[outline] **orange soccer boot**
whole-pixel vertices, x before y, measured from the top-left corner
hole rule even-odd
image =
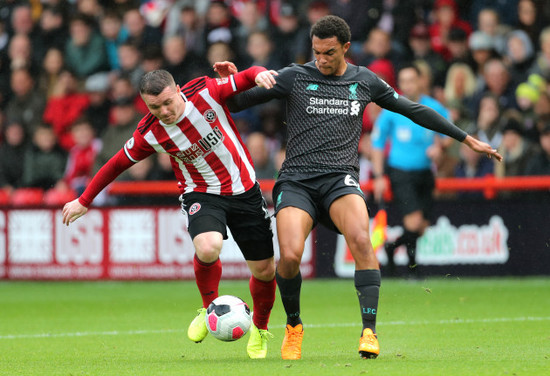
[[[374,359],[379,355],[380,349],[379,343],[377,337],[370,328],[365,328],[360,339],[359,348],[359,353],[363,359]]]
[[[303,336],[303,325],[299,324],[294,327],[287,324],[285,331],[285,336],[282,343],[281,351],[282,359],[287,360],[296,360],[301,358],[301,348]]]

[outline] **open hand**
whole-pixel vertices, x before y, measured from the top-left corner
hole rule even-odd
[[[496,149],[493,149],[490,145],[475,138],[469,135],[468,135],[463,142],[464,143],[473,150],[480,153],[486,154],[490,158],[494,157],[500,162],[504,158],[498,153]]]
[[[234,63],[228,61],[224,61],[222,62],[216,62],[213,66],[214,71],[218,73],[219,74],[221,78],[225,78],[233,74],[236,74],[238,71]]]
[[[74,200],[69,202],[64,205],[62,212],[63,218],[62,220],[64,224],[68,225],[73,222],[80,217],[87,213],[88,209],[79,202],[77,198]]]

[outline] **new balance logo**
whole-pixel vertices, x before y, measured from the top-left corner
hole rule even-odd
[[[316,84],[309,84],[306,88],[306,90],[312,91],[316,91],[318,89],[318,85]]]

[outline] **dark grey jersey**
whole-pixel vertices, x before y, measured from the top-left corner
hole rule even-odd
[[[358,145],[362,127],[362,120],[364,109],[369,102],[374,102],[384,108],[401,113],[426,127],[448,135],[462,141],[467,135],[431,109],[401,97],[387,84],[366,68],[349,64],[343,76],[323,76],[313,62],[302,65],[291,65],[281,70],[276,78],[277,83],[272,89],[254,88],[237,96],[228,104],[232,111],[240,110],[274,98],[287,98],[287,147],[286,156],[281,172],[321,173],[336,172],[350,173],[358,179]],[[422,123],[431,123],[429,127]]]

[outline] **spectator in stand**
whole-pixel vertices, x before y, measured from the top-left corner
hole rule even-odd
[[[29,70],[25,68],[18,68],[12,71],[10,81],[11,88],[13,95],[6,105],[5,113],[8,121],[17,121],[24,127],[26,136],[30,137],[34,132],[36,125],[42,121],[42,116],[45,105],[45,98],[39,91],[35,90],[35,82]]]
[[[252,34],[258,32],[267,32],[268,27],[268,23],[265,17],[260,13],[257,2],[251,1],[246,1],[243,5],[241,10],[237,18],[240,23],[235,33],[237,50],[238,55],[244,57],[248,52],[249,39]]]
[[[36,127],[32,138],[32,142],[25,152],[23,172],[23,178],[22,187],[28,187],[39,188],[46,190],[58,186],[63,178],[66,162],[66,152],[57,145],[55,134],[51,128],[46,125],[40,124]]]
[[[478,153],[472,151],[468,147],[464,147],[461,143],[460,148],[460,160],[455,169],[455,177],[460,178],[475,178],[482,177],[494,174],[495,165],[493,159],[485,158]],[[471,199],[481,199],[484,197],[482,192],[457,192],[457,198],[464,199],[466,198]]]
[[[487,92],[497,97],[500,108],[504,111],[508,109],[517,109],[517,104],[515,98],[515,91],[516,85],[512,82],[509,71],[501,59],[494,58],[489,60],[485,65],[483,71],[484,85],[481,89],[477,91],[473,98],[472,103],[474,113],[478,113],[480,100]]]
[[[64,177],[64,181],[70,189],[74,190],[79,196],[83,192],[91,179],[96,156],[101,148],[101,141],[95,137],[94,129],[90,121],[87,118],[83,117],[74,122],[71,128],[72,139],[74,140],[74,145],[69,152]]]
[[[51,97],[58,82],[64,66],[64,59],[63,50],[53,47],[48,49],[43,60],[42,69],[39,76],[38,85],[39,90],[43,93],[45,93],[47,100]]]
[[[529,159],[525,171],[525,175],[533,175],[550,176],[550,122],[546,122],[540,133],[540,138],[539,142],[540,146],[540,150]],[[545,194],[546,198],[550,198],[550,189]]]
[[[497,149],[500,147],[502,140],[502,128],[501,110],[497,96],[487,93],[482,98],[480,102],[479,112],[478,113],[476,123],[477,134],[480,140],[489,144],[493,148]]]
[[[105,42],[103,38],[95,29],[94,21],[88,15],[78,14],[70,20],[70,27],[69,32],[70,36],[65,48],[65,58],[67,67],[71,69],[80,80],[84,80],[89,75],[109,69],[109,63],[105,46]]]
[[[373,28],[363,44],[363,50],[361,55],[357,56],[357,65],[369,66],[374,61],[383,59],[391,62],[394,67],[398,61],[396,57],[392,54],[391,45],[391,35],[387,32],[379,28]]]
[[[277,56],[274,52],[274,47],[267,32],[257,31],[249,35],[246,49],[249,59],[247,66],[253,66],[255,65],[262,66],[268,69],[279,69],[283,67]]]
[[[123,75],[115,78],[111,86],[111,98],[113,102],[115,102],[122,98],[132,98],[135,110],[140,114],[145,115],[149,112],[144,102],[141,97],[137,92],[137,89],[133,85],[129,77]]]
[[[246,139],[246,144],[253,162],[257,179],[272,179],[276,178],[276,170],[272,159],[270,155],[270,151],[268,145],[268,141],[265,135],[261,132],[252,132]]]
[[[74,122],[83,114],[90,104],[90,101],[87,94],[83,93],[78,90],[78,82],[73,72],[67,69],[63,70],[50,98],[48,99],[43,116],[43,122],[51,126],[56,136],[59,146],[68,151],[74,146],[74,141],[70,129]]]
[[[451,65],[447,73],[444,90],[444,102],[446,106],[451,106],[455,109],[459,110],[461,114],[465,115],[470,121],[473,117],[467,106],[476,90],[476,81],[474,73],[470,67],[470,66],[464,63],[456,63]],[[452,121],[460,127],[457,123],[459,117],[451,115]],[[461,127],[462,130],[468,131],[467,130]]]
[[[184,4],[180,9],[176,3],[167,17],[167,23],[164,34],[165,38],[175,35],[179,35],[185,39],[186,49],[199,55],[203,55],[205,51],[204,38],[204,25],[201,18],[193,5]]]
[[[468,37],[466,33],[463,29],[453,27],[449,32],[447,39],[448,39],[447,46],[449,56],[448,61],[449,66],[453,64],[458,62],[465,63],[473,67],[474,65],[473,59],[469,50]]]
[[[468,20],[473,24],[478,21],[477,29],[481,29],[478,17],[482,10],[489,8],[494,10],[498,14],[501,24],[506,25],[514,25],[517,21],[518,16],[517,13],[517,6],[518,0],[484,0],[468,1],[466,2],[461,0],[460,3],[468,6]]]
[[[539,139],[539,132],[536,126],[537,116],[535,112],[535,108],[542,94],[546,90],[547,84],[541,76],[535,74],[531,74],[526,82],[521,83],[516,89],[516,98],[522,118],[522,124],[525,132],[524,136],[534,143],[537,143]]]
[[[546,80],[550,82],[550,25],[542,30],[540,37],[540,52],[538,55],[536,60],[531,68],[531,72],[539,74],[545,78]]]
[[[381,60],[376,60],[366,67],[369,69],[393,88],[397,88],[394,68],[392,63],[386,59],[379,59]],[[373,102],[367,103],[363,116],[362,133],[370,133],[377,118],[382,110],[382,108]]]
[[[62,51],[68,38],[68,31],[66,27],[63,12],[61,7],[47,4],[45,4],[40,17],[39,32],[36,37],[33,50],[33,54],[39,63],[41,62],[49,49],[54,48]]]
[[[385,3],[390,3],[378,0],[377,1],[351,0],[332,0],[330,4],[331,13],[340,17],[345,20],[350,27],[352,46],[354,41],[363,41],[365,36],[369,34],[377,25],[380,26],[379,22],[384,12]],[[391,33],[393,24],[387,28],[382,28],[386,31]],[[393,17],[390,9],[386,17]],[[387,21],[393,23],[393,19]],[[396,1],[392,1],[391,3],[396,3]]]
[[[543,7],[547,7],[548,3],[544,1],[526,0],[519,0],[517,4],[517,9],[518,19],[517,28],[524,31],[530,39],[531,45],[536,45],[541,31],[544,24],[543,19]]]
[[[459,18],[459,14],[455,0],[436,0],[434,6],[434,16],[435,22],[431,25],[429,29],[431,40],[433,50],[441,55],[445,60],[449,60],[450,56],[448,48],[448,36],[452,28],[456,28],[461,29],[469,36],[471,32],[471,28],[469,24]]]
[[[299,17],[294,6],[287,3],[281,4],[279,17],[277,25],[271,31],[271,39],[277,48],[273,51],[277,54],[282,66],[286,66],[292,63],[298,63],[302,64],[307,61],[307,57],[311,54],[310,47],[308,42],[309,38],[309,30],[300,23]]]
[[[6,125],[6,127],[3,131],[3,141],[0,145],[0,189],[6,189],[10,192],[20,187],[22,183],[26,145],[25,138],[25,131],[21,124],[13,122]]]
[[[136,111],[134,107],[134,97],[122,97],[113,101],[112,120],[101,138],[102,147],[96,158],[94,166],[94,174],[114,155],[120,150],[120,145],[124,143],[131,138],[141,117]],[[128,178],[128,172],[126,171],[121,176]]]
[[[229,44],[233,51],[237,51],[237,41],[236,36],[239,23],[232,15],[226,3],[221,0],[212,0],[209,5],[206,15],[206,21],[204,37],[204,42],[207,49],[214,43],[221,42]]]
[[[149,46],[144,50],[142,54],[142,58],[141,67],[144,73],[150,72],[154,70],[162,69],[164,65],[164,58],[162,52],[162,48],[159,46]]]
[[[9,67],[11,71],[21,68],[25,68],[28,69],[34,78],[37,74],[39,65],[35,64],[32,54],[32,45],[29,36],[25,34],[15,34],[10,40],[8,49]]]
[[[493,8],[483,8],[479,13],[477,18],[478,26],[477,30],[483,33],[488,36],[493,40],[491,44],[498,53],[501,54],[505,51],[506,41],[505,35],[508,31],[509,26],[501,25],[500,22],[500,17],[497,11]]]
[[[185,44],[185,39],[181,36],[175,35],[165,39],[162,45],[162,49],[165,60],[165,64],[164,69],[173,75],[176,82],[187,82],[196,77],[206,75],[207,73],[212,71],[207,60],[191,51],[188,51]]]
[[[75,6],[74,13],[82,14],[87,16],[94,20],[95,23],[98,24],[100,18],[103,14],[104,10],[102,6],[98,0],[77,0]]]
[[[505,121],[502,134],[502,142],[499,151],[503,158],[503,163],[497,164],[495,170],[495,176],[499,177],[520,176],[525,174],[527,163],[537,152],[537,148],[529,141],[523,137],[524,132],[521,124],[514,116],[509,116]],[[504,192],[503,197],[513,197],[508,193]]]
[[[226,61],[235,61],[236,66],[243,66],[242,61],[237,58],[233,49],[232,49],[230,44],[223,42],[218,42],[211,44],[208,48],[206,57],[210,66],[212,66],[215,62]]]
[[[109,118],[111,107],[111,103],[109,97],[110,84],[109,77],[109,73],[103,72],[89,76],[86,80],[84,89],[88,96],[89,100],[89,105],[84,112],[84,116],[88,119],[94,130],[94,132],[97,137],[101,137],[109,122]]]
[[[515,83],[518,83],[526,80],[528,75],[528,71],[534,62],[535,56],[533,45],[526,32],[519,30],[515,30],[508,34],[507,39],[506,51],[504,56],[504,60],[507,65],[510,75]]]
[[[118,55],[120,68],[119,71],[119,75],[123,75],[129,77],[134,87],[137,87],[142,76],[144,72],[141,66],[141,53],[136,45],[130,42],[123,42],[118,48]]]
[[[411,52],[409,59],[416,62],[421,61],[425,61],[430,66],[433,76],[433,81],[435,85],[443,85],[447,65],[442,56],[432,50],[431,47],[430,36],[428,27],[423,23],[418,23],[410,30],[409,41],[409,45]]]
[[[473,61],[473,68],[476,75],[476,81],[477,79],[476,87],[479,91],[482,89],[485,83],[484,78],[484,74],[485,64],[491,59],[496,57],[495,46],[490,36],[481,31],[476,31],[471,34],[469,38],[469,48],[471,52]]]
[[[161,45],[162,35],[160,28],[149,26],[140,12],[138,8],[132,8],[125,12],[123,16],[123,23],[125,28],[128,32],[128,41],[138,46],[138,50],[142,51],[149,46],[157,46]]]
[[[22,34],[28,37],[32,45],[32,50],[34,51],[40,48],[38,37],[39,31],[35,24],[32,13],[32,7],[28,4],[23,3],[15,6],[13,9],[11,16],[11,21],[12,35]],[[40,64],[39,56],[32,54],[32,66],[39,66]]]
[[[122,18],[118,12],[110,11],[103,16],[100,21],[100,30],[105,42],[105,46],[110,68],[110,70],[116,70],[120,69],[118,50],[122,43],[124,43],[128,38],[128,30],[122,27]]]

